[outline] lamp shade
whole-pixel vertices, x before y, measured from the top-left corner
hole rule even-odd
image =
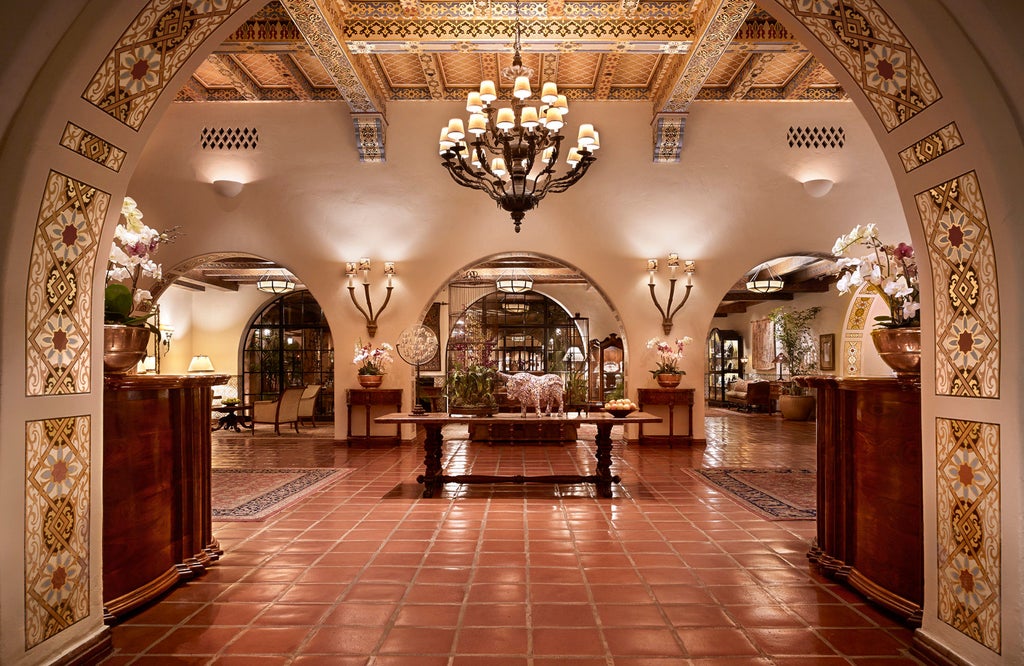
[[[279,294],[288,293],[294,289],[295,283],[289,277],[278,275],[272,275],[268,274],[263,276],[257,281],[256,286],[259,291],[268,293]]]
[[[768,264],[763,264],[756,269],[745,284],[747,290],[756,293],[766,294],[779,291],[785,287],[784,281],[774,274]]]
[[[210,373],[214,372],[214,367],[209,357],[205,355],[195,355],[190,361],[187,372],[192,373]]]
[[[533,285],[533,281],[531,277],[525,273],[520,271],[514,271],[501,275],[496,281],[496,286],[497,290],[505,293],[523,293],[532,289]]]

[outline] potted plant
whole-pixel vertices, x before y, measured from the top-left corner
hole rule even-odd
[[[671,388],[677,386],[680,382],[682,376],[686,374],[680,365],[685,355],[685,347],[693,341],[690,336],[686,336],[671,343],[655,338],[650,339],[645,346],[649,349],[653,349],[657,356],[656,367],[649,371],[662,388]]]
[[[485,416],[493,415],[497,408],[497,402],[493,394],[498,372],[492,367],[481,364],[472,364],[464,366],[455,366],[449,371],[445,381],[444,391],[449,403],[449,412],[453,414]]]
[[[140,280],[144,277],[159,280],[162,276],[161,266],[152,259],[160,244],[172,240],[174,231],[160,233],[142,222],[143,215],[132,198],[125,196],[121,211],[124,221],[117,225],[108,261],[104,294],[104,368],[107,373],[120,374],[130,371],[146,355],[150,334],[160,332],[150,320],[155,314],[150,290],[140,288]]]
[[[779,400],[779,408],[785,418],[792,420],[806,420],[812,414],[815,404],[814,396],[804,394],[804,388],[792,381],[795,376],[804,375],[816,369],[816,347],[810,331],[810,323],[822,309],[816,306],[798,310],[780,307],[768,314],[773,324],[776,341],[780,349],[781,361],[788,371],[791,381],[785,386]]]
[[[875,327],[872,331],[872,340],[883,361],[893,369],[898,376],[915,376],[920,374],[920,299],[917,267],[913,247],[905,243],[885,245],[878,237],[875,225],[869,224],[862,228],[858,225],[848,234],[837,239],[833,247],[833,253],[837,258],[838,274],[837,289],[841,295],[863,286],[879,295],[887,306],[889,313],[875,318]],[[847,252],[853,245],[863,245],[871,250],[864,257],[847,257]]]
[[[376,388],[380,386],[387,371],[393,362],[392,352],[394,348],[388,343],[383,343],[375,347],[360,340],[356,343],[354,351],[353,364],[358,365],[357,376],[360,385],[365,388]]]

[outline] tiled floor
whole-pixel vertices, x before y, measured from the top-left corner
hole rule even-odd
[[[451,487],[441,498],[418,499],[415,480],[423,456],[418,446],[349,448],[304,432],[301,437],[214,438],[214,467],[352,467],[353,474],[264,522],[214,523],[225,554],[205,575],[175,590],[163,600],[112,628],[116,652],[103,664],[309,664],[397,666],[723,664],[914,664],[907,654],[911,631],[810,569],[804,554],[814,533],[814,521],[767,521],[680,470],[685,467],[753,466],[814,468],[814,424],[787,422],[776,416],[708,417],[706,447],[617,446],[612,469],[624,478],[612,499],[594,499],[591,488],[530,485]],[[592,469],[593,439],[567,445],[490,446],[453,439],[446,447],[447,464],[534,474]]]

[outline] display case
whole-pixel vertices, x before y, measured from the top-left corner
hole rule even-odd
[[[743,342],[742,337],[737,331],[714,328],[708,335],[707,342],[706,399],[709,405],[716,406],[727,406],[725,393],[729,384],[743,377]]]

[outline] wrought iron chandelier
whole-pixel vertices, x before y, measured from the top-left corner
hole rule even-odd
[[[479,92],[470,92],[467,101],[469,140],[462,119],[454,118],[441,130],[440,145],[442,164],[459,185],[483,191],[503,209],[509,212],[518,234],[526,212],[533,209],[549,193],[563,192],[582,178],[595,159],[594,152],[599,148],[599,135],[592,124],[580,124],[576,146],[569,149],[566,155],[569,171],[560,177],[555,174],[556,163],[561,154],[563,118],[568,112],[567,97],[559,94],[555,82],[543,83],[540,107],[527,105],[526,100],[532,96],[530,80],[535,72],[522,64],[519,7],[517,2],[513,65],[502,70],[502,76],[514,82],[511,107],[496,108],[497,90],[494,81],[482,80]]]

